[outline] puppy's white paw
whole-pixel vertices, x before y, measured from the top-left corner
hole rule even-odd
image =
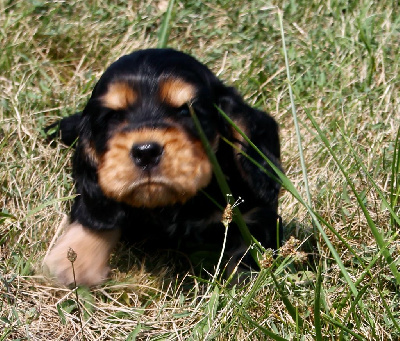
[[[100,284],[106,279],[110,269],[108,265],[110,255],[120,236],[119,230],[105,231],[98,231],[87,228],[78,223],[72,223],[67,229],[57,242],[44,261],[44,265],[45,269],[50,275],[55,277],[60,283],[68,286],[76,283],[78,285],[92,286]],[[68,257],[68,252],[71,248],[76,255],[76,259],[72,261],[74,262],[72,267],[71,257]]]

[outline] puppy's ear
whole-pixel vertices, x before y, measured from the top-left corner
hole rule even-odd
[[[71,146],[77,139],[79,135],[80,124],[81,122],[82,114],[83,113],[79,112],[72,115],[64,118],[44,128],[44,132],[45,130],[47,140],[51,141],[59,137],[61,138],[62,142],[68,146]]]
[[[230,117],[233,121],[262,152],[268,159],[281,169],[280,160],[280,153],[279,130],[276,122],[271,116],[264,112],[253,108],[246,104],[238,92],[233,88],[229,87],[225,87],[220,94],[218,101],[218,105],[222,111]],[[277,202],[280,186],[273,178],[276,174],[268,164],[245,140],[233,127],[226,123],[225,130],[227,137],[241,150],[251,158],[261,165],[271,176],[267,174],[245,156],[236,149],[232,150],[234,162],[241,177],[256,197],[263,202],[273,207],[277,207]]]
[[[123,213],[118,203],[105,197],[98,183],[97,169],[100,156],[93,139],[92,126],[90,121],[91,117],[97,117],[99,112],[99,107],[95,99],[90,99],[82,112],[79,123],[79,138],[76,145],[73,160],[73,174],[77,196],[75,197],[71,212],[71,222],[78,222],[83,226],[97,230],[110,230],[118,227],[123,217]]]
[[[88,127],[88,119],[89,113],[96,102],[93,98],[97,85],[97,83],[92,93],[92,95],[88,103],[85,108],[82,112],[77,112],[71,116],[65,117],[60,120],[55,122],[44,128],[45,135],[48,141],[52,141],[58,138],[60,138],[62,142],[68,146],[72,146],[73,144],[77,142],[78,138],[83,130],[86,130],[85,136],[87,141],[91,138],[87,135],[90,131]]]

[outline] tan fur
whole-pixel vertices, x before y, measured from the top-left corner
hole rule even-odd
[[[98,231],[86,228],[78,223],[71,223],[66,231],[59,239],[44,261],[44,266],[51,275],[56,277],[61,284],[68,285],[74,284],[74,279],[71,261],[67,259],[67,253],[70,248],[74,250],[77,256],[74,264],[75,276],[77,285],[84,285],[91,286],[99,284],[105,280],[109,272],[108,262],[112,251],[119,239],[120,235],[120,230],[104,231]]]
[[[206,186],[211,181],[212,167],[200,141],[191,140],[184,131],[176,127],[164,129],[144,129],[139,131],[123,132],[118,133],[109,140],[107,152],[101,157],[98,169],[99,184],[106,195],[118,201],[124,202],[135,207],[155,207],[169,205],[179,202],[183,203],[196,194],[198,190]],[[134,144],[150,142],[156,142],[163,146],[164,150],[159,165],[149,171],[145,171],[135,165],[130,155],[131,148]]]
[[[250,138],[248,131],[248,129],[245,123],[239,120],[237,120],[234,122],[239,129],[247,136]],[[242,143],[247,143],[243,137],[237,130],[232,127],[233,136],[234,138]],[[240,148],[240,144],[239,143],[235,143],[239,146]]]
[[[137,94],[135,92],[129,84],[125,82],[114,82],[109,85],[107,93],[101,97],[102,104],[106,107],[115,110],[122,110],[126,109],[135,102],[137,98]]]
[[[175,78],[168,78],[160,81],[160,96],[162,101],[174,107],[180,107],[186,103],[190,102],[194,98],[196,94],[196,90],[193,84],[188,83],[181,79]]]
[[[93,144],[93,142],[89,142],[86,140],[82,143],[84,143],[84,153],[86,154],[87,158],[92,165],[95,166],[98,164],[98,158],[97,153]]]

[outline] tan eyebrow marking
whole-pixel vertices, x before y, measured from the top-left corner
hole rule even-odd
[[[174,107],[180,107],[186,103],[190,102],[194,98],[196,94],[196,90],[194,85],[187,82],[181,79],[177,78],[168,78],[160,81],[160,97],[162,101]]]
[[[118,82],[111,83],[108,87],[106,94],[101,97],[101,101],[105,107],[115,110],[121,110],[126,109],[135,102],[137,98],[137,94],[127,82],[122,82],[120,81]]]

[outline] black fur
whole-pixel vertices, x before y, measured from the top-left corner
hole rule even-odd
[[[154,99],[156,86],[162,74],[176,77],[195,85],[197,92],[193,107],[210,142],[216,145],[216,155],[234,196],[243,198],[244,202],[239,208],[247,220],[250,231],[264,247],[275,249],[282,234],[282,226],[277,211],[278,197],[280,185],[272,179],[245,157],[221,140],[222,136],[240,145],[244,152],[272,173],[271,167],[246,143],[238,140],[233,128],[221,117],[214,105],[218,106],[245,130],[251,140],[276,166],[280,168],[280,151],[278,127],[274,119],[264,112],[251,108],[233,88],[226,86],[205,66],[186,54],[170,49],[150,49],[135,52],[119,59],[108,68],[98,82],[83,112],[63,119],[51,126],[59,125],[62,141],[69,146],[78,139],[74,156],[73,171],[77,194],[71,212],[71,222],[76,221],[88,228],[97,230],[121,228],[123,238],[158,249],[177,248],[190,254],[197,250],[207,249],[209,245],[216,250],[220,250],[224,229],[220,222],[211,218],[221,211],[201,190],[185,203],[156,208],[134,207],[106,196],[99,185],[96,163],[87,155],[86,147],[90,144],[98,155],[102,155],[108,148],[107,143],[115,128],[122,122],[127,122],[129,131],[143,127],[152,129],[173,123],[179,126],[195,140],[200,139],[186,106],[177,109],[166,106]],[[127,110],[111,110],[104,107],[99,98],[104,95],[110,82],[120,80],[138,84],[139,102]],[[244,245],[238,228],[232,222],[228,234],[227,255],[241,256],[235,252]],[[223,208],[227,204],[214,177],[203,191],[215,199]],[[277,221],[280,231],[277,237]]]

